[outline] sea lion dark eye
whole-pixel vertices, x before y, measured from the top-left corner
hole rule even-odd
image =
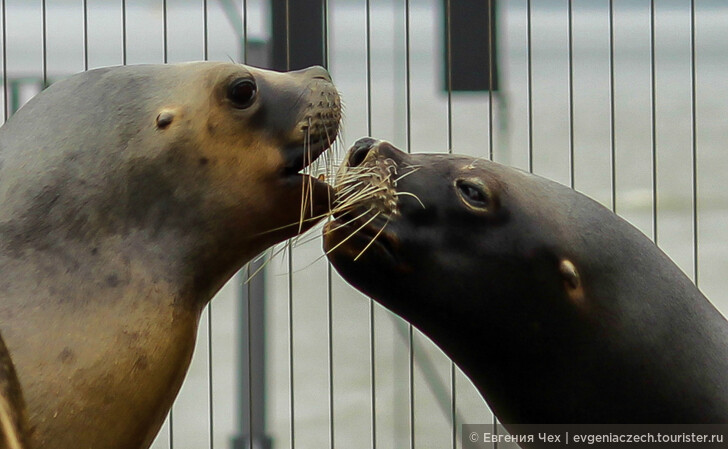
[[[487,210],[491,205],[491,199],[485,187],[477,184],[471,181],[460,180],[456,182],[457,190],[462,200],[469,206],[476,209]]]
[[[228,87],[227,96],[233,104],[234,107],[241,109],[246,109],[252,105],[257,92],[257,88],[254,80],[247,78],[234,80]]]

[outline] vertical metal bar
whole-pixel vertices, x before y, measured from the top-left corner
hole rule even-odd
[[[334,389],[333,348],[333,290],[332,279],[333,277],[332,264],[327,260],[327,340],[328,382],[328,403],[329,425],[329,448],[334,449],[335,441]],[[329,37],[329,15],[328,0],[325,0],[323,6],[324,22],[324,59],[327,70],[330,66]],[[329,177],[329,172],[326,176]]]
[[[329,53],[328,49],[329,43],[328,17],[328,0],[324,0],[322,6],[323,10],[322,11],[323,18],[322,22],[323,30],[322,28],[323,52],[323,58],[327,71],[329,68]]]
[[[690,7],[690,20],[691,38],[690,42],[691,54],[691,127],[692,161],[692,194],[693,244],[693,257],[694,281],[697,287],[699,283],[699,245],[698,236],[699,232],[698,223],[698,199],[697,136],[696,79],[696,60],[695,37],[695,0],[691,0]]]
[[[489,65],[488,72],[489,76],[488,105],[489,129],[489,159],[494,160],[494,149],[493,126],[493,93],[494,89],[493,82],[493,72],[494,68],[493,59],[493,37],[494,39],[493,30],[493,25],[495,18],[491,17],[493,10],[492,0],[488,0],[488,43]]]
[[[290,445],[291,449],[295,449],[295,414],[294,391],[294,365],[293,342],[293,263],[292,240],[289,240],[288,247],[288,312],[289,362],[289,382],[290,428]],[[286,71],[290,70],[290,7],[289,0],[286,0],[285,5],[286,54]]]
[[[405,80],[406,84],[405,86],[406,108],[406,149],[407,153],[411,153],[411,104],[410,57],[410,0],[405,0]]]
[[[250,281],[250,262],[245,267],[245,278],[247,281],[245,287],[247,290],[246,312],[247,326],[247,365],[248,377],[247,381],[248,397],[248,449],[254,449],[254,434],[255,430],[253,427],[253,378],[253,373],[252,340],[253,336],[252,327],[252,284]],[[263,434],[263,429],[259,429],[262,436]],[[245,13],[247,16],[247,9]]]
[[[213,389],[213,367],[212,344],[212,302],[209,302],[207,307],[208,341],[208,387],[209,409],[209,448],[212,449],[214,440],[214,412]]]
[[[3,54],[2,59],[3,94],[4,101],[3,110],[3,122],[7,121],[9,117],[9,112],[8,108],[9,104],[8,97],[8,88],[7,65],[7,35],[6,4],[5,0],[2,0],[2,50]]]
[[[446,42],[447,76],[447,129],[448,149],[448,153],[452,153],[452,144],[453,140],[452,125],[452,63],[451,40],[451,9],[450,0],[446,0],[446,16],[445,20],[446,26],[446,34],[445,38]]]
[[[168,31],[167,4],[167,0],[163,0],[163,61],[165,64],[168,63]]]
[[[89,68],[89,55],[88,46],[89,48],[88,39],[88,7],[87,0],[83,0],[83,31],[84,63],[84,69],[86,72]]]
[[[203,0],[203,58],[206,62],[209,58],[208,49],[209,45],[208,40],[208,4],[207,0]]]
[[[410,449],[415,449],[415,425],[414,392],[414,347],[413,328],[412,324],[408,324],[408,343],[409,365],[409,369],[408,373],[409,377],[408,381],[409,385],[410,413]]]
[[[657,208],[657,143],[656,120],[656,85],[655,62],[655,5],[654,0],[651,0],[650,7],[650,69],[651,91],[651,135],[652,157],[652,193],[653,237],[654,243],[658,245]]]
[[[456,385],[456,368],[454,362],[450,361],[450,372],[451,386],[450,384],[452,395],[451,410],[452,432],[452,448],[455,449],[457,448],[457,425],[456,392],[457,394]]]
[[[290,50],[291,46],[290,39],[290,7],[289,0],[286,0],[285,5],[286,42],[286,70],[290,70],[290,57],[291,59]]]
[[[166,65],[168,62],[168,19],[167,0],[162,0],[163,18],[163,61]],[[168,414],[169,430],[168,434],[169,442],[169,449],[174,449],[174,416],[173,412],[174,404],[173,402]],[[86,0],[84,0],[85,5]]]
[[[334,449],[335,433],[334,429],[335,422],[334,408],[333,355],[333,296],[332,279],[333,275],[331,262],[327,264],[327,303],[328,345],[328,383],[329,395],[328,400],[329,426],[329,448]]]
[[[376,409],[376,375],[375,352],[375,335],[374,300],[369,297],[369,315],[370,337],[370,359],[371,395],[371,423],[372,433],[371,437],[372,441],[372,449],[376,449],[377,445]]]
[[[450,0],[446,0],[445,22],[446,26],[446,32],[447,84],[447,115],[448,153],[452,154],[453,150],[452,102],[452,53],[451,4]],[[450,361],[451,406],[452,444],[452,448],[456,449],[457,441],[456,393],[455,367],[454,362]]]
[[[242,0],[242,6],[243,12],[242,10],[243,24],[243,53],[242,58],[243,64],[248,64],[248,19],[247,15],[248,9],[247,4],[247,0]]]
[[[406,147],[407,153],[411,153],[411,77],[410,32],[410,0],[405,0],[405,48],[406,96]],[[409,405],[410,435],[409,434],[410,449],[414,449],[415,445],[414,392],[414,356],[413,333],[413,326],[408,323],[408,361],[409,369],[408,374],[409,396]]]
[[[335,417],[334,412],[334,385],[333,378],[334,374],[333,369],[333,296],[332,279],[333,275],[331,262],[327,264],[327,301],[328,347],[328,380],[329,396],[328,400],[329,426],[329,448],[334,449],[335,440],[334,421]]]
[[[290,433],[290,445],[291,449],[295,449],[295,414],[294,391],[294,370],[293,337],[293,283],[292,242],[289,240],[288,253],[288,333],[289,355],[289,379]]]
[[[532,60],[531,51],[532,47],[531,30],[531,0],[527,0],[527,103],[528,125],[528,170],[533,173],[533,123],[532,90]]]
[[[609,0],[609,80],[610,120],[610,155],[611,183],[611,205],[612,211],[616,212],[616,201],[617,197],[616,190],[616,164],[615,109],[615,87],[614,64],[614,38],[613,7],[613,0]]]
[[[252,340],[253,336],[252,329],[252,309],[251,305],[252,299],[250,277],[250,263],[245,265],[245,278],[247,281],[244,286],[247,290],[246,312],[247,328],[247,354],[248,376],[247,380],[248,408],[247,424],[248,430],[248,448],[253,449],[254,440],[253,415],[253,385],[252,350]],[[243,63],[247,64],[248,53],[247,48],[247,0],[242,0],[243,36],[242,48],[243,52]],[[263,434],[263,428],[260,433]]]
[[[371,440],[372,448],[376,449],[377,440],[376,435],[377,430],[376,423],[376,374],[375,333],[374,300],[369,297],[369,330],[370,346],[369,350],[370,356],[370,383],[371,395],[370,399],[371,417]],[[365,44],[367,107],[367,135],[372,136],[372,92],[371,59],[371,9],[370,0],[365,0]]]
[[[47,15],[46,0],[42,0],[41,6],[42,14],[42,88],[44,89],[48,86],[47,53]]]
[[[122,65],[127,65],[127,34],[126,11],[126,0],[121,0],[122,32]]]
[[[574,139],[574,119],[573,64],[573,15],[572,0],[568,0],[567,4],[568,22],[568,91],[569,113],[569,151],[570,173],[570,187],[575,188],[575,162]]]
[[[366,71],[367,111],[367,134],[371,136],[372,130],[372,114],[371,75],[371,46],[370,25],[371,27],[370,18],[370,0],[365,0],[365,22],[366,26],[365,33],[365,49]]]
[[[209,448],[213,449],[214,445],[214,406],[213,383],[213,353],[212,336],[213,332],[212,313],[213,310],[212,301],[207,304],[207,312],[208,356],[208,390],[209,412]],[[208,9],[207,0],[203,0],[202,4],[203,16],[203,60],[208,61]]]

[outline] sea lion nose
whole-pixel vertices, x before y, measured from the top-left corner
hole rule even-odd
[[[332,82],[332,79],[329,73],[324,67],[320,66],[312,66],[295,72],[298,73],[312,80],[320,79],[328,82]]]
[[[353,167],[361,165],[370,151],[374,147],[378,140],[369,137],[365,137],[360,139],[356,141],[349,152],[348,163],[349,167]]]

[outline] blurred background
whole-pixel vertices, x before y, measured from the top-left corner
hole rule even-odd
[[[607,0],[486,0],[467,2],[440,0],[208,0],[2,0],[2,54],[4,119],[48,83],[90,68],[123,64],[175,62],[206,59],[234,61],[283,70],[316,63],[328,66],[346,104],[339,156],[359,137],[372,134],[413,152],[452,152],[490,158],[570,185],[613,209],[658,243],[725,315],[728,310],[726,274],[728,270],[728,151],[728,4],[719,0],[634,0],[626,3]],[[197,349],[186,383],[153,448],[249,448],[251,428],[255,447],[350,448],[454,447],[453,423],[491,423],[494,417],[469,381],[424,335],[347,285],[323,259],[319,226],[288,248],[281,247],[229,282],[202,317]],[[268,258],[265,268],[246,284],[249,274]]]

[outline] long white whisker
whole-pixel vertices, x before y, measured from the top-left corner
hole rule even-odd
[[[340,246],[347,241],[370,223],[380,215],[379,211],[377,214],[376,214],[366,222],[358,228],[348,236],[341,241],[328,251],[327,250],[326,255],[330,254],[332,252],[338,248]]]
[[[375,241],[382,233],[387,225],[388,225],[390,221],[389,217],[384,225],[383,225],[374,237],[364,248],[364,249],[352,260],[357,261],[360,257]]]
[[[412,197],[421,205],[423,209],[426,209],[425,205],[422,202],[415,194],[408,192],[397,192],[396,191],[395,196],[408,196]]]
[[[403,174],[394,180],[395,183],[408,176],[414,173],[415,173],[421,169],[421,167],[418,167],[408,172]]]
[[[335,231],[341,228],[346,226],[351,223],[355,221],[369,213],[374,209],[370,207],[369,209],[357,216],[349,220],[330,229],[324,233],[325,235]]]

